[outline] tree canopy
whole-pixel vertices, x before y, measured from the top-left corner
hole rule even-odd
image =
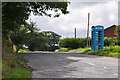
[[[54,32],[50,31],[44,31],[41,33],[48,37],[48,42],[46,43],[46,47],[47,49],[45,50],[54,51],[57,47],[58,49],[58,43],[61,36]]]
[[[9,34],[14,31],[15,31],[21,27],[21,25],[26,25],[26,21],[29,17],[29,16],[32,12],[34,15],[45,16],[51,17],[52,14],[51,14],[46,11],[50,11],[49,10],[54,12],[57,13],[53,16],[55,17],[59,17],[60,14],[65,14],[70,13],[67,10],[68,2],[3,2],[2,5],[2,27],[3,25],[2,30],[3,28],[2,32],[3,30],[3,36],[8,36],[8,34]]]
[[[47,31],[39,32],[39,30],[33,26],[35,26],[35,24],[32,24],[35,22],[31,22],[31,24],[28,24],[25,28],[24,26],[22,27],[17,31],[11,34],[10,37],[12,41],[17,47],[17,51],[20,49],[24,49],[24,46],[29,47],[27,48],[31,51],[39,50],[46,51],[44,50],[51,51],[52,51],[58,48],[58,47],[57,45],[59,40],[61,36],[56,33],[51,31]]]

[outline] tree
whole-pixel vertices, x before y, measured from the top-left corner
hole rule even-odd
[[[30,24],[26,23],[26,21],[29,17],[29,16],[32,12],[34,15],[45,16],[51,17],[52,15],[53,14],[49,14],[48,11],[50,10],[56,13],[54,16],[55,17],[59,17],[60,14],[67,14],[68,12],[67,10],[68,2],[50,2],[52,3],[48,2],[20,2],[22,3],[18,2],[3,2],[2,5],[2,34],[3,38],[12,41],[10,40],[14,40],[11,42],[16,43],[14,44],[21,46],[19,45],[23,46],[21,45],[25,42],[23,38],[27,32],[24,32],[27,30],[32,32],[33,27],[34,29],[33,25],[34,23],[29,25]],[[26,27],[27,27],[26,29],[19,31],[17,31],[23,28]],[[14,39],[11,39],[11,35],[12,37]],[[33,33],[28,33],[31,34],[35,34]],[[31,25],[31,27],[29,26]]]
[[[48,43],[47,41],[46,46],[47,50],[52,51],[53,51],[58,48],[58,42],[61,36],[54,32],[50,31],[43,31],[42,33],[46,36],[48,37]]]
[[[66,14],[69,12],[67,10],[68,2],[20,2],[22,3],[18,2],[3,2],[2,5],[2,24],[3,28],[2,26],[3,31],[2,29],[3,33],[3,37],[7,37],[6,36],[8,37],[10,33],[11,34],[14,31],[18,30],[21,26],[22,25],[26,25],[26,21],[31,13],[33,12],[34,15],[45,16],[49,16],[50,18],[52,14],[48,14],[50,13],[46,12],[50,10],[55,12],[56,14],[55,13],[54,17],[59,17],[60,14]],[[61,10],[61,13],[60,12]]]
[[[41,33],[37,32],[40,30],[34,26],[36,26],[36,23],[31,21],[30,20],[30,24],[25,25],[27,26],[22,26],[19,30],[13,33],[12,33],[10,37],[12,41],[17,47],[17,51],[22,48],[23,50],[24,47],[22,46],[27,46],[31,51],[38,50],[42,50],[45,44],[48,39],[48,38]]]
[[[118,41],[118,45],[120,45],[120,25],[116,26],[116,28],[115,33]]]
[[[6,35],[8,37],[11,32],[16,30],[17,29],[21,27],[21,25],[26,24],[25,20],[27,20],[30,13],[27,11],[27,9],[23,3],[13,3],[9,2],[11,3],[2,3],[2,28],[3,30],[2,29],[3,33],[4,38]]]
[[[31,52],[32,51],[45,50],[46,49],[46,45],[45,47],[47,40],[48,42],[48,38],[42,34],[40,33],[34,33],[30,34],[29,32],[28,37],[25,43],[25,44]]]

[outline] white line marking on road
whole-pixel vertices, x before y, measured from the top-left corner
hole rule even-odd
[[[115,75],[119,75],[117,74],[112,74]]]
[[[63,59],[59,59],[57,60],[61,60]]]
[[[87,62],[89,65],[95,65],[95,64]]]
[[[105,69],[110,69],[107,67],[102,67]]]
[[[81,60],[83,58],[71,57],[67,57],[68,59],[77,60]]]

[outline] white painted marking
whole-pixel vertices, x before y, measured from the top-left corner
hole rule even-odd
[[[90,65],[95,65],[95,64],[87,62],[85,63],[88,63]]]
[[[96,64],[90,63],[88,64],[92,65],[94,65]]]
[[[61,60],[63,59],[59,59],[57,60]]]
[[[67,57],[68,59],[77,60],[81,60],[81,58],[73,57]]]
[[[119,75],[117,74],[112,74],[115,75]]]
[[[110,69],[107,67],[102,67],[105,69]]]

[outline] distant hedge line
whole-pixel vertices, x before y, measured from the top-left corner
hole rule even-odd
[[[65,39],[61,39],[59,43],[60,47],[68,48],[73,49],[82,48],[86,47],[87,43],[87,38],[63,38]],[[90,40],[90,39],[89,38],[89,40]]]
[[[75,49],[80,48],[85,48],[87,45],[87,38],[63,38],[65,39],[61,39],[59,42],[59,46],[65,48]],[[117,39],[115,38],[109,38],[105,37],[104,40],[104,46],[112,46],[117,45]],[[91,39],[89,37],[89,41],[91,42]],[[91,43],[90,44],[89,42],[90,46],[91,46]]]

